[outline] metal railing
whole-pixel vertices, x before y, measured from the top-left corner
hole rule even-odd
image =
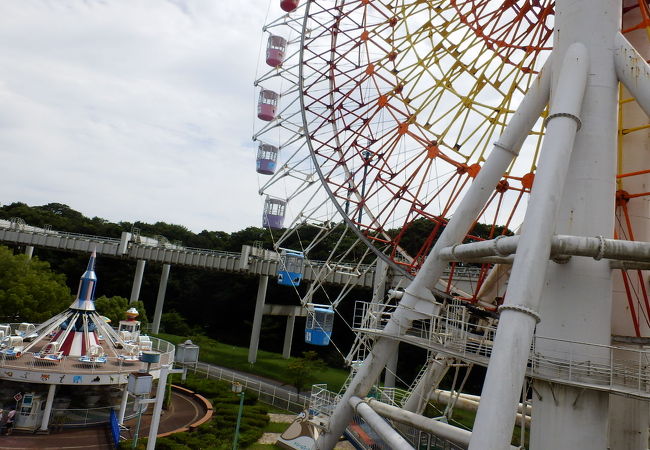
[[[650,351],[627,347],[613,346],[552,338],[535,336],[531,348],[527,374],[532,377],[551,380],[650,399]],[[484,321],[473,318],[466,308],[451,304],[439,315],[430,315],[427,319],[414,321],[412,326],[398,331],[403,339],[413,338],[414,343],[434,350],[446,352],[453,356],[468,359],[480,364],[486,365],[491,354],[496,328]],[[366,302],[356,302],[352,329],[380,334],[392,315],[396,307]]]
[[[120,404],[112,406],[91,408],[73,408],[59,409],[53,408],[49,421],[50,427],[81,427],[108,423],[110,419],[110,410],[120,411]],[[127,401],[127,404],[124,419],[125,421],[137,416],[137,408],[135,407],[134,400]]]
[[[93,364],[81,362],[78,356],[65,356],[58,362],[40,360],[33,357],[34,352],[24,352],[19,358],[8,356],[3,352],[0,356],[0,368],[4,369],[25,370],[38,370],[43,381],[47,381],[51,373],[66,374],[86,373],[91,374],[115,374],[130,373],[142,367],[146,367],[144,362],[126,362],[120,357],[107,357],[106,362]],[[166,364],[172,364],[174,360],[174,345],[166,341],[151,336],[152,350],[160,353],[160,361],[151,365],[151,370],[155,370]]]
[[[277,408],[285,410],[296,414],[307,409],[309,405],[309,397],[304,396],[290,391],[275,384],[252,378],[224,368],[214,366],[200,362],[193,366],[188,366],[190,370],[197,374],[202,374],[207,378],[241,384],[245,390],[256,394],[259,401]]]
[[[437,436],[429,432],[418,429],[412,426],[385,419],[396,430],[418,450],[462,450],[466,448]],[[313,385],[309,406],[309,411],[312,421],[321,426],[325,427],[334,409],[341,397],[335,393],[327,390],[326,385],[322,384]],[[352,421],[346,429],[345,436],[358,447],[375,450],[382,449],[390,450],[390,448],[364,420],[361,416],[354,414]],[[393,388],[387,388],[381,389],[375,386],[369,395],[385,403],[397,406],[402,397],[407,391]]]

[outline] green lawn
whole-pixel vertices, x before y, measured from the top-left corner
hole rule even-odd
[[[283,423],[269,422],[269,424],[265,427],[263,431],[265,432],[274,433],[282,433],[288,428],[290,424],[288,423]]]
[[[190,336],[191,341],[200,347],[200,361],[265,377],[283,382],[287,382],[286,376],[288,360],[283,358],[280,354],[259,350],[256,364],[248,364],[248,348],[227,345],[204,336]],[[338,391],[345,381],[348,375],[348,371],[332,368],[328,368],[318,372],[314,378],[313,383],[326,383],[329,390]],[[157,337],[176,344],[183,342],[189,338],[167,334],[158,334]]]

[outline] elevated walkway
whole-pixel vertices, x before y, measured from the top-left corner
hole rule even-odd
[[[231,252],[187,247],[169,242],[163,238],[150,238],[127,232],[123,232],[120,239],[58,231],[46,228],[33,227],[19,220],[0,220],[0,242],[73,252],[88,253],[96,250],[98,256],[116,257],[211,270],[257,276],[276,276],[280,255],[276,252],[252,246],[244,245],[241,252]],[[371,289],[374,285],[375,267],[367,265],[343,264],[312,260],[305,260],[303,279],[307,281],[322,280],[323,283],[338,285],[354,285]],[[463,274],[456,273],[457,282],[461,284],[458,288],[463,289],[463,283],[470,284],[475,282],[478,274],[466,267]],[[388,286],[393,287],[404,284],[404,275],[392,272],[388,277]]]
[[[244,246],[240,253],[187,247],[170,243],[166,240],[144,237],[124,231],[120,239],[58,231],[50,229],[34,227],[17,221],[0,220],[0,242],[66,251],[88,253],[96,250],[98,256],[105,256],[184,266],[207,270],[255,275],[276,276],[279,259],[279,253],[251,246]],[[374,266],[356,265],[329,267],[322,261],[306,260],[303,280],[312,281],[324,276],[324,282],[338,285],[353,284],[368,288],[373,288]],[[402,275],[391,277],[395,286]]]

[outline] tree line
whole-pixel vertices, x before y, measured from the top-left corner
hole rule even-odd
[[[258,284],[256,277],[237,274],[231,274],[172,265],[165,298],[162,328],[168,333],[184,335],[203,334],[230,345],[248,346]],[[269,249],[273,248],[273,238],[267,229],[252,227],[232,233],[205,230],[195,233],[180,225],[164,223],[122,222],[114,223],[98,217],[89,218],[67,205],[57,203],[35,206],[17,202],[0,207],[0,219],[22,218],[28,225],[62,231],[115,238],[120,238],[122,231],[130,232],[136,227],[144,237],[163,236],[171,242],[180,242],[182,246],[237,252],[245,245],[257,244]],[[72,293],[76,292],[79,279],[88,262],[88,255],[35,247],[31,266],[53,272],[45,276],[57,280],[59,284],[43,283],[40,292],[31,293],[7,289],[1,279],[9,279],[15,276],[4,269],[0,275],[0,304],[6,305],[0,315],[3,321],[14,321],[19,317],[35,321],[43,320],[44,316],[61,311],[70,305]],[[96,263],[98,302],[113,321],[130,295],[136,264],[134,260],[99,256]],[[140,294],[145,321],[153,316],[162,268],[161,264],[147,263]],[[282,352],[286,318],[264,316],[260,349]],[[299,298],[293,288],[280,286],[271,281],[268,285],[266,303],[299,305]],[[309,252],[312,259],[326,259],[333,244],[340,238],[340,234],[334,233]],[[294,332],[293,354],[315,349],[303,342],[304,319],[298,318]],[[317,235],[319,228],[301,228],[301,236],[291,236],[283,246],[300,249],[299,237],[305,243]],[[343,323],[336,323],[338,344],[347,349],[354,337]],[[331,364],[341,365],[341,359],[332,348],[318,349],[321,357]],[[24,246],[10,245],[11,251],[4,249],[4,259],[12,253],[25,264]],[[352,293],[351,300],[369,299],[369,291],[360,289]],[[351,319],[354,301],[343,306],[342,314]],[[61,300],[54,301],[48,290],[54,290]],[[298,291],[304,295],[307,286],[299,286]],[[333,287],[330,296],[335,298],[338,293]],[[68,286],[64,296],[61,286]],[[35,282],[24,279],[26,285]],[[32,314],[37,308],[42,313]],[[349,258],[353,259],[357,256],[350,253]],[[350,235],[343,239],[353,239]]]

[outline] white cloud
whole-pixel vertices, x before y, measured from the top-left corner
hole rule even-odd
[[[0,180],[0,203],[22,201],[30,204],[65,203],[87,215],[116,220],[178,223],[198,232],[203,229],[232,231],[260,223],[262,201],[257,195],[258,186],[251,137],[255,111],[253,84],[267,5],[266,1],[232,2],[193,0],[50,1],[24,0],[17,2],[0,2],[0,162],[3,176]]]

